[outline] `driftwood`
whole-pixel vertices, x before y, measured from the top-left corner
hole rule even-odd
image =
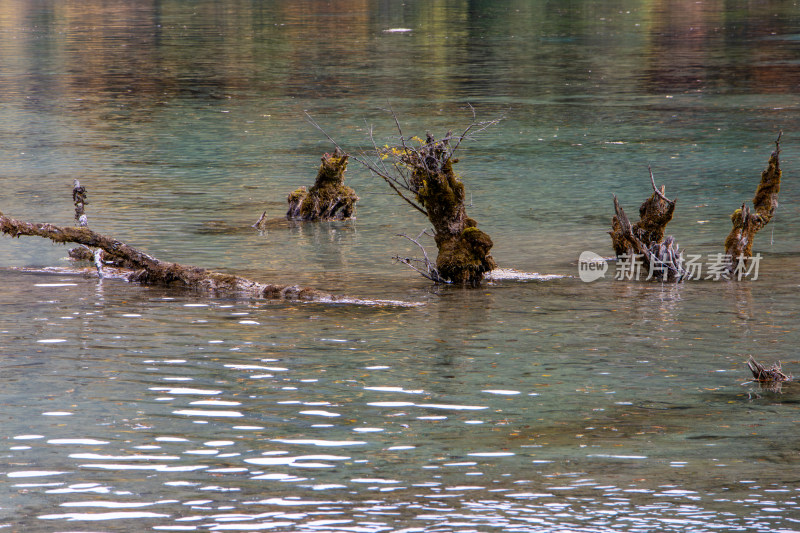
[[[287,219],[308,221],[325,220],[345,220],[355,216],[356,203],[359,199],[355,192],[351,187],[344,185],[345,173],[349,156],[337,148],[333,154],[327,153],[323,155],[314,185],[308,190],[303,186],[289,194],[287,200],[289,205],[286,215]]]
[[[148,284],[171,285],[200,290],[217,295],[235,295],[257,298],[281,298],[302,300],[335,301],[337,297],[309,288],[259,283],[236,275],[216,272],[197,267],[162,261],[116,239],[95,232],[87,227],[63,227],[45,223],[31,223],[14,219],[0,213],[0,232],[11,237],[36,236],[47,238],[57,243],[75,243],[103,251],[104,257],[123,267],[133,271],[127,276],[127,280]]]
[[[764,382],[779,382],[790,381],[792,377],[783,373],[781,367],[781,363],[778,362],[769,368],[760,363],[750,356],[747,364],[753,375],[755,381]]]
[[[72,195],[75,208],[75,219],[79,226],[83,227],[88,225],[87,215],[85,213],[85,206],[88,202],[86,200],[87,191],[80,183],[78,179],[73,179],[73,186]]]
[[[775,142],[776,147],[769,159],[767,168],[762,172],[760,181],[753,199],[754,209],[750,210],[745,203],[731,215],[732,229],[725,241],[725,254],[732,259],[734,265],[739,258],[747,259],[752,257],[752,248],[755,234],[770,222],[778,205],[778,197],[782,172],[780,168],[780,144],[781,132]]]
[[[639,221],[631,225],[627,218],[621,210],[615,196],[615,215],[612,219],[612,228],[610,232],[613,247],[618,256],[633,250],[638,252],[637,248],[647,248],[654,243],[664,242],[666,225],[671,221],[675,209],[676,199],[670,200],[665,195],[665,187],[657,188],[652,171],[649,169],[653,192],[650,197],[643,202],[639,209],[640,217]]]

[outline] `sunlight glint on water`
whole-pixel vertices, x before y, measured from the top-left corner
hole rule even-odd
[[[797,157],[800,10],[790,3],[595,3],[406,2],[403,6],[305,2],[81,3],[13,1],[0,9],[2,212],[20,219],[72,224],[72,178],[88,187],[90,226],[166,259],[240,273],[255,279],[313,286],[340,295],[415,303],[413,307],[242,301],[56,272],[21,272],[14,267],[68,266],[65,248],[32,238],[0,240],[0,365],[2,372],[0,530],[337,531],[791,531],[798,528],[798,388],[789,382],[779,395],[748,384],[747,355],[798,374],[797,192],[791,181]],[[480,290],[436,288],[390,261],[393,254],[416,254],[397,233],[419,234],[426,222],[353,162],[347,178],[361,198],[356,222],[311,224],[277,222],[261,234],[250,227],[263,212],[281,218],[288,192],[311,181],[328,141],[304,120],[305,109],[348,149],[367,145],[366,125],[374,125],[378,143],[396,135],[386,102],[396,110],[408,135],[468,125],[470,102],[482,120],[506,114],[502,122],[465,146],[458,165],[470,196],[469,212],[492,237],[500,272]],[[731,211],[750,198],[780,128],[786,179],[777,216],[755,243],[763,257],[759,280],[739,283],[698,281],[676,286],[604,280],[584,284],[577,278],[577,256],[586,249],[608,256],[612,192],[631,213],[650,191],[646,165],[680,202],[670,229],[684,248],[707,255],[721,251]]]

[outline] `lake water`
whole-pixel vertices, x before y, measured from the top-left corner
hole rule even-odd
[[[6,0],[0,8],[0,211],[14,218],[71,225],[73,178],[88,188],[89,226],[160,257],[276,283],[299,283],[339,295],[406,302],[406,307],[225,299],[74,273],[64,248],[39,238],[0,239],[0,531],[50,532],[153,531],[445,532],[498,531],[796,531],[800,529],[800,387],[788,382],[778,394],[749,383],[748,356],[800,375],[798,134],[800,130],[800,6],[793,1],[523,2],[109,1]],[[475,290],[435,286],[391,259],[417,251],[397,233],[419,234],[427,221],[353,161],[346,179],[361,197],[355,221],[309,225],[276,221],[263,233],[250,227],[262,213],[280,219],[290,190],[313,183],[320,156],[332,146],[305,118],[305,111],[351,153],[369,147],[369,128],[380,144],[397,138],[390,105],[409,136],[463,129],[471,122],[470,103],[480,120],[505,118],[463,146],[458,166],[471,200],[468,212],[495,241],[493,255],[502,267],[555,278],[492,281]],[[751,197],[781,129],[784,179],[777,216],[755,239],[759,279],[671,284],[614,280],[614,264],[603,279],[586,284],[578,278],[577,258],[585,250],[609,256],[613,192],[631,215],[650,191],[647,165],[679,204],[669,229],[684,249],[708,259],[722,251],[731,212]]]

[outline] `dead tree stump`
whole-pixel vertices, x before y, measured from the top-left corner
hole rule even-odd
[[[351,187],[344,185],[345,173],[349,156],[337,148],[333,154],[326,153],[321,159],[321,163],[314,185],[309,189],[303,186],[289,194],[287,200],[289,205],[286,215],[287,219],[294,220],[314,221],[321,220],[343,220],[355,217],[356,203],[359,199]]]
[[[779,158],[781,132],[775,142],[776,148],[770,155],[767,168],[762,172],[760,181],[753,199],[754,208],[752,211],[744,204],[731,215],[732,229],[725,241],[725,253],[734,265],[740,259],[745,260],[752,257],[752,248],[755,234],[770,222],[778,205],[778,198],[782,173]]]
[[[672,236],[665,237],[665,227],[672,219],[677,199],[670,200],[666,197],[664,185],[659,189],[655,183],[651,169],[650,176],[653,192],[650,197],[643,202],[639,208],[640,220],[634,224],[631,223],[614,195],[615,214],[612,218],[612,228],[609,232],[615,252],[618,258],[625,256],[641,258],[643,266],[651,278],[663,281],[677,281],[684,277],[683,258]]]
[[[410,170],[409,187],[420,206],[425,210],[434,230],[434,237],[438,250],[436,271],[441,279],[456,284],[474,286],[479,285],[485,273],[491,271],[497,266],[490,253],[493,243],[489,235],[477,228],[477,222],[467,215],[465,204],[465,188],[459,177],[454,173],[452,166],[456,161],[451,156],[450,141],[451,135],[449,132],[443,140],[437,141],[428,133],[425,143],[418,150],[409,150],[401,156],[401,160]]]
[[[437,283],[450,283],[469,286],[479,286],[485,274],[497,266],[489,252],[493,245],[491,238],[477,227],[477,222],[466,214],[464,185],[451,166],[457,162],[454,155],[461,143],[502,120],[477,122],[473,108],[469,106],[472,113],[472,122],[459,134],[447,133],[444,138],[437,141],[429,133],[426,140],[405,137],[396,114],[391,111],[399,136],[399,145],[378,147],[370,129],[374,158],[353,156],[356,161],[368,168],[370,172],[381,178],[411,207],[425,215],[433,226],[433,236],[438,249],[438,256],[435,265],[430,261],[423,247],[417,240],[403,235],[422,249],[424,259],[396,257],[394,259],[411,267],[425,277]],[[339,148],[337,143],[307,114],[309,121]]]

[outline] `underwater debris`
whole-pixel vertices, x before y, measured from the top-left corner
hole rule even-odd
[[[664,187],[657,188],[651,169],[650,174],[653,193],[640,207],[640,220],[632,225],[614,194],[615,214],[612,218],[611,240],[618,259],[633,257],[641,258],[643,267],[651,274],[647,278],[663,281],[680,281],[689,277],[683,261],[683,256],[672,236],[664,237],[665,227],[674,215],[675,200],[669,200],[664,193]],[[776,148],[770,156],[767,168],[763,172],[753,200],[754,208],[750,209],[744,204],[731,215],[733,227],[725,241],[724,266],[724,279],[733,279],[733,274],[739,272],[737,279],[742,279],[742,272],[749,272],[747,266],[752,258],[752,248],[755,234],[770,222],[778,205],[778,194],[780,190],[781,171],[779,162],[781,132],[775,142]]]
[[[284,299],[323,302],[335,302],[365,305],[413,305],[395,301],[365,300],[335,296],[315,289],[291,285],[280,285],[260,283],[240,276],[212,271],[198,267],[163,261],[114,238],[96,232],[85,226],[77,227],[62,226],[46,223],[32,223],[11,218],[0,212],[0,233],[12,237],[37,236],[49,239],[56,243],[73,243],[82,245],[74,254],[75,258],[94,261],[99,277],[103,278],[102,263],[112,264],[128,271],[124,276],[128,281],[154,285],[167,285],[202,291],[215,296],[235,296],[251,298]],[[85,188],[81,193],[85,199]]]
[[[782,372],[780,360],[769,368],[760,363],[750,356],[747,362],[748,367],[753,375],[753,381],[758,382],[762,389],[765,389],[771,392],[780,393],[782,388],[782,384],[786,382],[792,381],[793,377]]]
[[[769,368],[760,363],[750,356],[747,364],[753,375],[755,381],[762,382],[783,382],[792,380],[792,376],[784,374],[782,371],[781,364],[779,361]]]

